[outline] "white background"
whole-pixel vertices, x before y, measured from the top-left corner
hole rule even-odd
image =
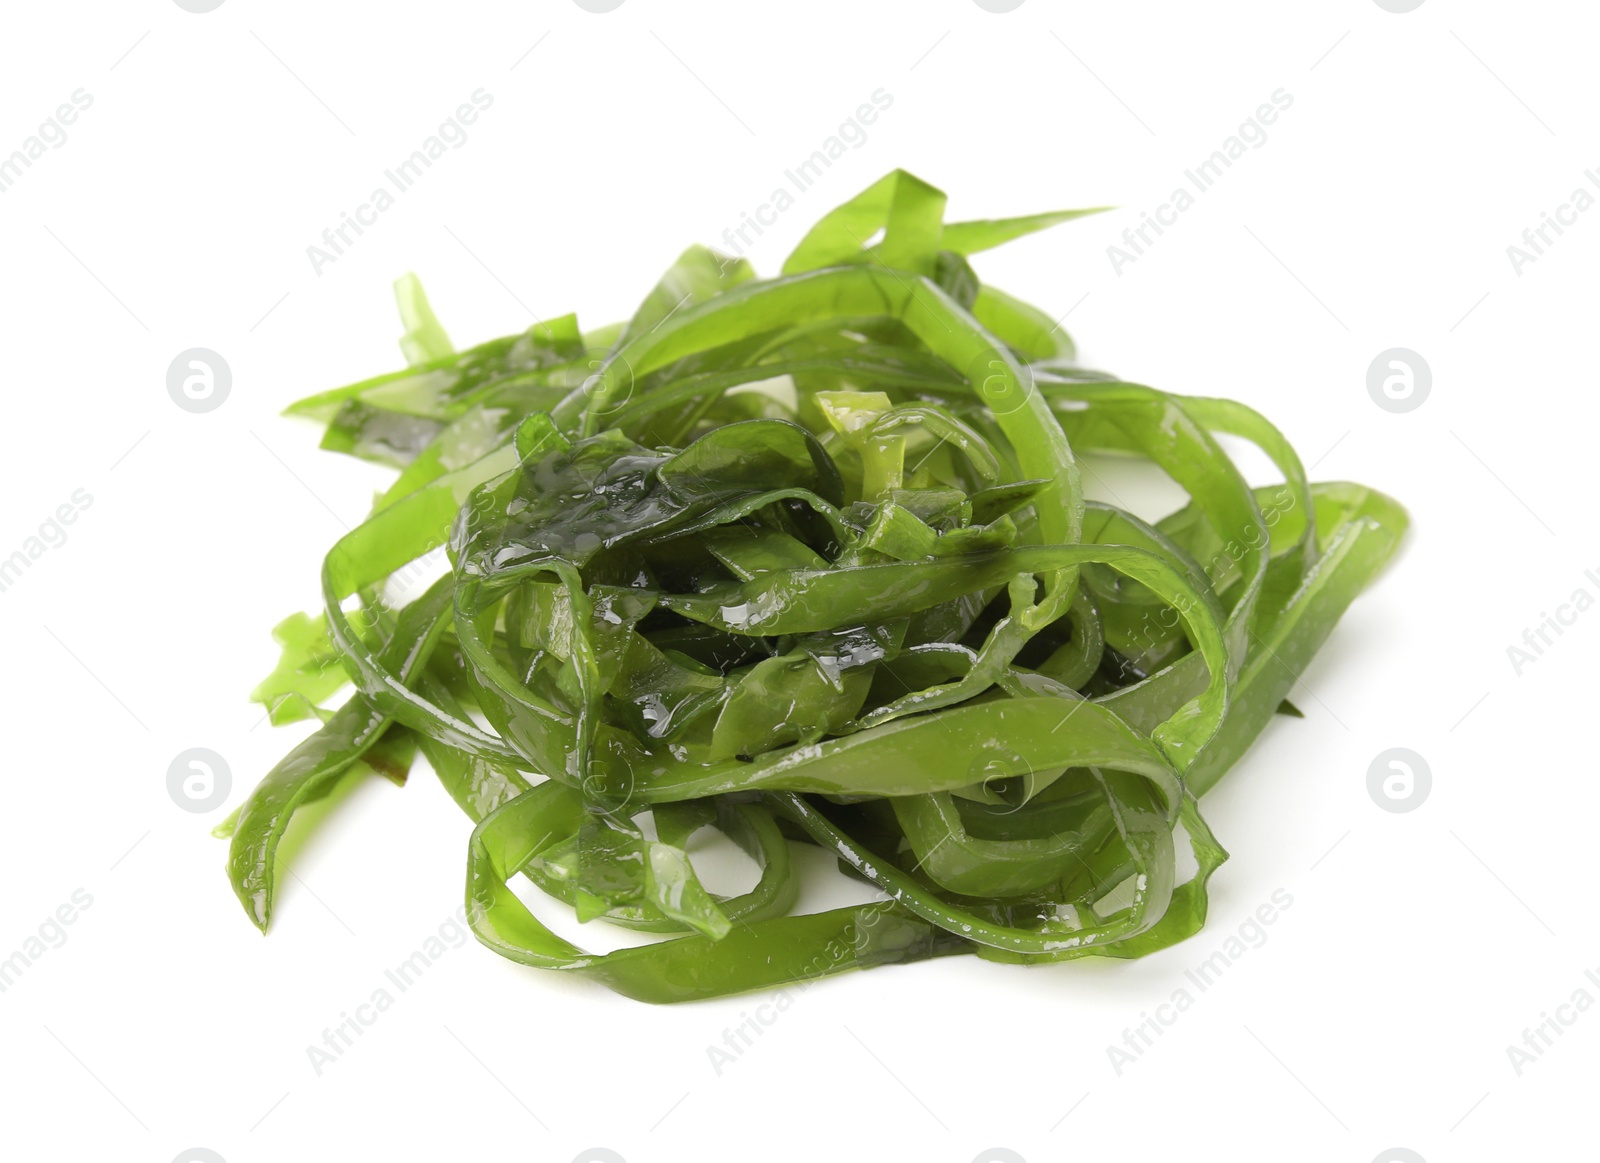
[[[0,599],[7,756],[0,830],[0,959],[81,888],[94,902],[0,999],[0,1156],[168,1161],[197,1145],[231,1162],[475,1156],[564,1162],[598,1144],[628,1160],[973,1158],[1237,1158],[1367,1162],[1400,1145],[1432,1162],[1515,1158],[1589,1124],[1600,1013],[1587,1011],[1519,1077],[1506,1049],[1600,972],[1592,881],[1594,655],[1600,613],[1587,612],[1519,676],[1506,650],[1600,571],[1592,514],[1595,385],[1592,320],[1600,214],[1587,214],[1518,275],[1505,250],[1600,167],[1589,5],[1432,0],[1401,16],[1365,0],[1122,5],[1031,1],[1004,15],[963,0],[786,5],[632,0],[601,16],[563,0],[363,3],[233,0],[202,16],[163,0],[8,6],[0,42],[0,155],[18,147],[77,88],[94,104],[0,199],[6,411],[0,558],[82,488],[93,503]],[[500,960],[470,941],[446,956],[320,1077],[305,1053],[458,907],[468,825],[423,769],[404,791],[371,780],[297,853],[266,940],[240,914],[209,830],[305,728],[271,730],[244,696],[276,658],[267,629],[289,610],[315,607],[318,559],[388,474],[316,449],[317,431],[276,415],[291,399],[398,365],[390,280],[415,269],[462,346],[574,308],[590,326],[626,315],[683,245],[718,240],[880,87],[894,104],[749,253],[769,275],[814,217],[898,165],[946,189],[956,219],[1110,203],[1125,207],[980,257],[979,274],[1069,320],[1087,362],[1175,391],[1239,397],[1279,422],[1321,479],[1357,479],[1402,499],[1415,523],[1397,563],[1354,608],[1294,694],[1307,719],[1279,719],[1204,805],[1232,859],[1215,878],[1211,923],[1193,941],[1139,962],[1084,962],[1027,970],[959,958],[825,979],[718,1075],[706,1051],[762,997],[656,1009]],[[479,87],[494,99],[469,136],[320,276],[305,250]],[[1106,249],[1281,87],[1294,105],[1142,258],[1115,272]],[[1119,1076],[1106,1053],[1279,888],[1294,899],[1255,947]],[[209,415],[182,412],[166,394],[167,364],[191,346],[215,348],[232,365],[232,395]],[[225,756],[234,777],[226,805],[201,816],[174,807],[165,776],[175,754],[202,745]],[[1400,745],[1426,757],[1434,790],[1411,814],[1380,811],[1365,787],[1374,755]],[[1417,411],[1390,415],[1365,390],[1368,363],[1394,345],[1425,356],[1434,389]]]

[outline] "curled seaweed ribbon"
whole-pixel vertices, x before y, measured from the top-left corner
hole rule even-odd
[[[362,766],[402,779],[418,750],[470,819],[467,914],[479,941],[521,964],[579,972],[637,999],[665,1003],[801,982],[842,970],[965,952],[1008,963],[1143,955],[1188,937],[1205,923],[1207,879],[1226,858],[1196,804],[1268,724],[1343,612],[1395,552],[1408,520],[1396,502],[1356,484],[1311,482],[1285,437],[1253,409],[1229,400],[1177,396],[1078,367],[1070,339],[1045,313],[978,281],[968,256],[1091,210],[946,224],[943,193],[898,170],[820,219],[772,280],[703,247],[686,251],[627,323],[584,333],[571,315],[456,353],[413,278],[398,284],[408,369],[314,396],[289,409],[326,424],[323,445],[400,470],[365,522],[333,545],[323,565],[324,614],[280,623],[281,663],[255,693],[279,723],[315,715],[323,723],[264,778],[228,825],[230,882],[254,923],[265,931],[272,913],[277,848],[293,815]],[[1154,523],[1084,495],[1079,453],[1140,457],[1186,492],[1188,503]],[[874,903],[797,916],[792,842],[816,845],[881,894]],[[599,956],[582,951],[539,921],[510,886],[517,873],[577,914],[661,937]],[[753,888],[731,897],[707,889],[690,858],[692,836],[716,830],[760,868]],[[1222,438],[1255,444],[1283,481],[1252,488],[1223,447]],[[449,571],[404,604],[394,590],[444,546]],[[321,708],[349,678],[355,690],[335,711]]]

